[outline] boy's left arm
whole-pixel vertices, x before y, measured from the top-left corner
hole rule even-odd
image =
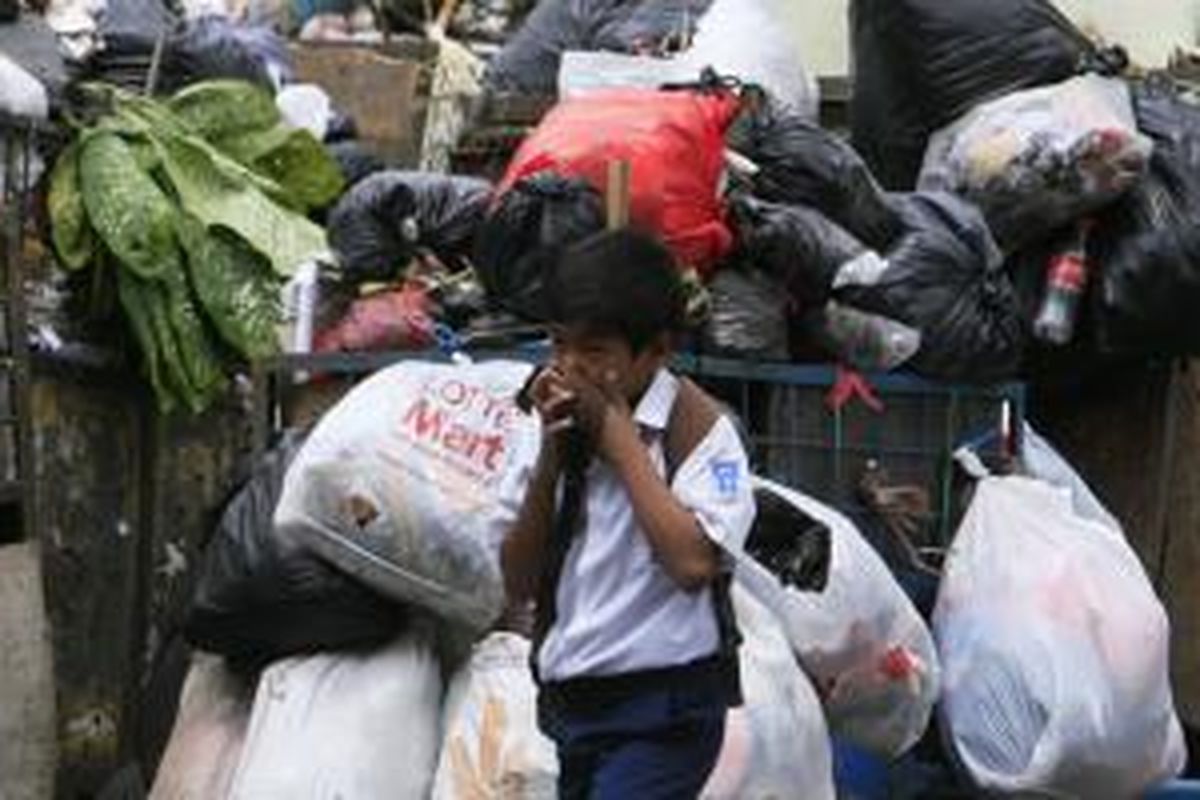
[[[721,454],[719,441],[716,452],[699,455],[706,461],[733,470],[733,474],[719,474],[718,466],[714,466],[710,478],[716,482],[725,482],[726,486],[713,485],[711,492],[690,491],[687,503],[677,495],[658,472],[632,418],[618,409],[608,411],[601,435],[601,449],[626,486],[634,512],[656,556],[669,576],[685,591],[701,591],[719,575],[722,564],[720,544],[733,549],[740,548],[754,516],[752,496],[749,489],[744,452],[736,441],[730,449],[737,451]],[[696,480],[694,458],[682,465],[676,483],[685,485]],[[723,499],[721,490],[730,488]]]

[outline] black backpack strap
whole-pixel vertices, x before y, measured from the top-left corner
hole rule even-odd
[[[568,553],[583,521],[586,497],[586,470],[591,457],[590,447],[582,436],[575,434],[566,438],[562,482],[562,493],[551,531],[549,546],[538,583],[530,657],[534,678],[540,683],[538,659],[541,648],[557,617],[557,592]]]

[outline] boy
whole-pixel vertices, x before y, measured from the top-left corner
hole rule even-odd
[[[553,334],[552,362],[535,378],[528,393],[542,420],[542,440],[527,492],[501,553],[509,602],[537,601],[533,664],[539,683],[539,723],[559,749],[561,799],[638,800],[693,798],[699,794],[720,753],[727,707],[740,704],[736,647],[723,550],[740,550],[755,515],[746,455],[733,424],[699,388],[665,369],[684,318],[684,297],[671,254],[653,239],[632,231],[601,233],[567,249],[547,273],[545,293]]]

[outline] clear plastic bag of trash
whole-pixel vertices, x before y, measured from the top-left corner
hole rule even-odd
[[[1138,559],[1117,527],[1079,515],[1069,490],[1027,477],[985,477],[980,481],[947,560],[933,621],[943,668],[944,694],[941,709],[943,727],[959,763],[982,790],[989,792],[1112,799],[1140,796],[1147,789],[1180,773],[1187,755],[1170,691],[1168,619]]]
[[[799,492],[760,478],[755,478],[756,497],[765,493],[829,529],[831,547],[826,581],[814,590],[790,586],[769,568],[751,558],[739,558],[735,578],[778,617],[796,655],[821,696],[832,734],[886,757],[899,756],[916,744],[927,728],[940,688],[940,667],[931,634],[911,601],[892,577],[885,563],[849,520],[835,510]],[[797,535],[806,535],[807,525],[797,525]]]
[[[499,560],[499,545],[516,516],[506,499],[520,496],[519,485],[529,476],[514,467],[516,450],[537,437],[536,419],[519,412],[515,402],[533,367],[510,360],[458,365],[411,361],[380,371],[356,387],[322,418],[289,468],[275,516],[278,534],[303,546],[392,600],[429,610],[445,620],[478,632],[486,630],[501,612],[504,592]]]
[[[1016,93],[980,106],[931,138],[919,181],[920,190],[956,192],[980,206],[998,242],[1008,251],[1112,202],[1136,184],[1147,169],[1152,149],[1151,140],[1139,133],[1127,85],[1123,81],[1088,74],[1057,84]]]
[[[555,800],[557,796],[558,759],[555,745],[538,729],[537,690],[530,667],[530,640],[512,632],[494,632],[474,646],[470,656],[452,680],[445,703],[442,728],[444,736],[432,794],[432,800],[461,800],[465,798],[511,798],[515,800]]]
[[[735,585],[731,594],[734,611],[743,642],[738,652],[744,704],[728,712],[722,749],[701,796],[702,800],[768,800],[795,796],[800,790],[805,800],[831,800],[835,797],[832,757],[829,734],[819,700],[809,680],[797,664],[779,621],[744,589]]]

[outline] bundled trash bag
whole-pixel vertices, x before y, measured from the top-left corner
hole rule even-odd
[[[1151,81],[1136,88],[1134,98],[1139,128],[1155,142],[1148,175],[1127,194],[1099,217],[1090,241],[1089,260],[1098,273],[1095,316],[1098,342],[1103,351],[1121,354],[1153,353],[1164,355],[1188,355],[1200,353],[1200,328],[1195,321],[1196,308],[1200,308],[1200,162],[1200,107],[1184,99],[1171,84]]]
[[[1086,65],[1104,62],[1091,43],[1047,0],[853,0],[850,7],[854,88],[851,109],[852,141],[882,183],[891,190],[912,189],[924,156],[927,137],[980,104],[1017,91],[1064,81]]]
[[[769,276],[758,270],[726,269],[719,271],[708,286],[710,313],[705,327],[704,340],[707,349],[719,353],[768,360],[786,360],[788,353],[788,297],[782,287]]]
[[[865,163],[852,147],[836,135],[818,126],[802,115],[763,98],[746,104],[746,108],[731,127],[727,138],[730,147],[753,162],[758,169],[750,182],[754,197],[780,204],[806,206],[819,211],[868,246],[877,249],[886,248],[901,231],[898,215]]]
[[[743,641],[739,653],[744,704],[727,712],[722,751],[701,795],[702,800],[764,800],[801,796],[807,800],[832,800],[835,796],[830,739],[818,697],[790,651],[787,637],[770,611],[737,586],[732,593],[733,606]]]
[[[508,800],[556,800],[559,767],[555,745],[539,731],[537,717],[537,689],[530,670],[530,640],[515,633],[497,632],[475,645],[468,662],[461,668],[450,685],[445,704],[442,729],[444,737],[433,787],[432,800],[449,800],[501,798]]]
[[[835,278],[843,267],[868,252],[866,246],[815,209],[771,203],[747,196],[738,196],[730,201],[730,218],[737,233],[739,259],[758,268],[780,282],[797,310],[822,307],[830,295]]]
[[[911,362],[914,369],[929,377],[948,380],[986,382],[1012,377],[1020,367],[1024,334],[1017,298],[1009,278],[1001,268],[1001,256],[978,209],[951,194],[921,194],[895,196],[895,200],[905,232],[882,257],[870,253],[842,267],[834,281],[835,300],[910,326],[921,333],[921,347]]]
[[[358,798],[396,798],[411,800],[429,797],[439,748],[439,715],[442,686],[440,667],[428,634],[412,632],[379,649],[351,654],[323,654],[280,661],[265,669],[260,678],[242,755],[229,796],[230,800]]]
[[[474,263],[478,274],[493,304],[521,317],[541,319],[545,313],[542,294],[544,274],[557,249],[605,229],[604,203],[599,193],[584,180],[564,178],[551,172],[543,172],[520,180],[500,198],[477,234]]]
[[[294,654],[378,644],[391,638],[404,626],[404,611],[273,531],[273,518],[286,471],[302,445],[303,437],[292,431],[261,462],[248,482],[227,506],[207,550],[183,631],[190,645],[225,656],[232,662],[254,666]]]
[[[435,344],[435,326],[430,299],[425,290],[414,285],[402,288],[379,291],[353,301],[344,317],[331,327],[318,332],[314,341],[313,350],[318,353],[399,350],[421,350]]]
[[[255,681],[233,672],[220,657],[205,653],[194,653],[184,684],[174,725],[149,796],[153,800],[190,800],[194,798],[223,798],[228,796],[242,753],[243,745],[250,722]]]
[[[818,113],[818,89],[808,77],[801,56],[803,46],[797,35],[802,28],[795,3],[788,0],[713,0],[711,7],[699,20],[697,34],[686,51],[668,58],[607,52],[571,51],[564,53],[558,80],[559,97],[565,98],[600,89],[636,87],[653,90],[665,85],[693,82],[706,68],[738,80],[745,86],[759,87],[782,108],[807,120],[816,120]]]
[[[439,175],[415,172],[386,171],[374,174],[360,181],[344,195],[331,212],[328,222],[330,245],[338,256],[344,273],[355,282],[391,279],[422,251],[429,252],[448,264],[461,263],[471,252],[476,231],[483,219],[491,194],[491,185],[485,180],[469,177]]]
[[[713,0],[544,0],[539,2],[522,26],[490,63],[485,76],[485,84],[493,90],[526,94],[554,95],[562,54],[569,50],[605,50],[619,52],[663,53],[680,50],[692,38],[696,23]]]
[[[924,191],[948,191],[966,197],[981,208],[996,239],[1009,251],[1106,205],[1136,184],[1146,170],[1152,149],[1150,140],[1138,133],[1127,84],[1118,80],[1089,74],[1051,86],[1019,92],[980,106],[931,138],[918,186]]]
[[[244,80],[275,90],[293,76],[287,40],[268,27],[239,23],[218,13],[189,20],[183,30],[170,39],[163,75],[178,89],[190,83],[210,78],[232,78]]]
[[[813,680],[822,699],[832,733],[880,755],[894,758],[911,748],[925,732],[939,691],[939,667],[932,637],[912,603],[891,576],[886,565],[848,519],[836,511],[793,490],[756,477],[756,497],[766,493],[831,531],[831,548],[827,581],[816,590],[795,586],[752,558],[739,559],[735,578],[778,617],[802,667]],[[811,529],[812,522],[796,525],[798,536]]]
[[[632,225],[658,235],[674,253],[681,265],[705,274],[732,248],[733,238],[724,220],[725,212],[719,193],[724,168],[725,132],[739,105],[738,96],[719,87],[670,91],[612,90],[563,101],[550,111],[518,149],[497,192],[502,196],[522,179],[545,171],[583,179],[604,196],[611,161],[626,161],[631,169],[629,218]]]
[[[182,22],[161,0],[107,0],[106,10],[101,19],[100,31],[106,45],[90,56],[85,65],[87,75],[135,90],[143,90],[149,73],[155,47],[161,36],[164,44],[156,91],[171,94],[193,83],[208,79],[224,78],[245,80],[274,91],[293,75],[287,41],[268,27],[240,23],[213,13]]]
[[[1141,796],[1147,789],[1180,773],[1187,759],[1181,729],[1174,710],[1169,679],[1169,621],[1141,565],[1118,529],[1079,515],[1069,491],[1026,477],[982,478],[949,555],[934,617],[934,628],[944,669],[943,726],[958,761],[979,787],[987,792],[1114,799]]]
[[[430,611],[479,633],[491,626],[504,604],[498,547],[516,515],[504,499],[516,496],[527,474],[512,467],[514,449],[537,436],[536,419],[520,413],[514,401],[533,370],[529,364],[503,361],[466,365],[408,362],[383,370],[357,386],[320,421],[288,470],[275,518],[276,531],[389,597]]]

